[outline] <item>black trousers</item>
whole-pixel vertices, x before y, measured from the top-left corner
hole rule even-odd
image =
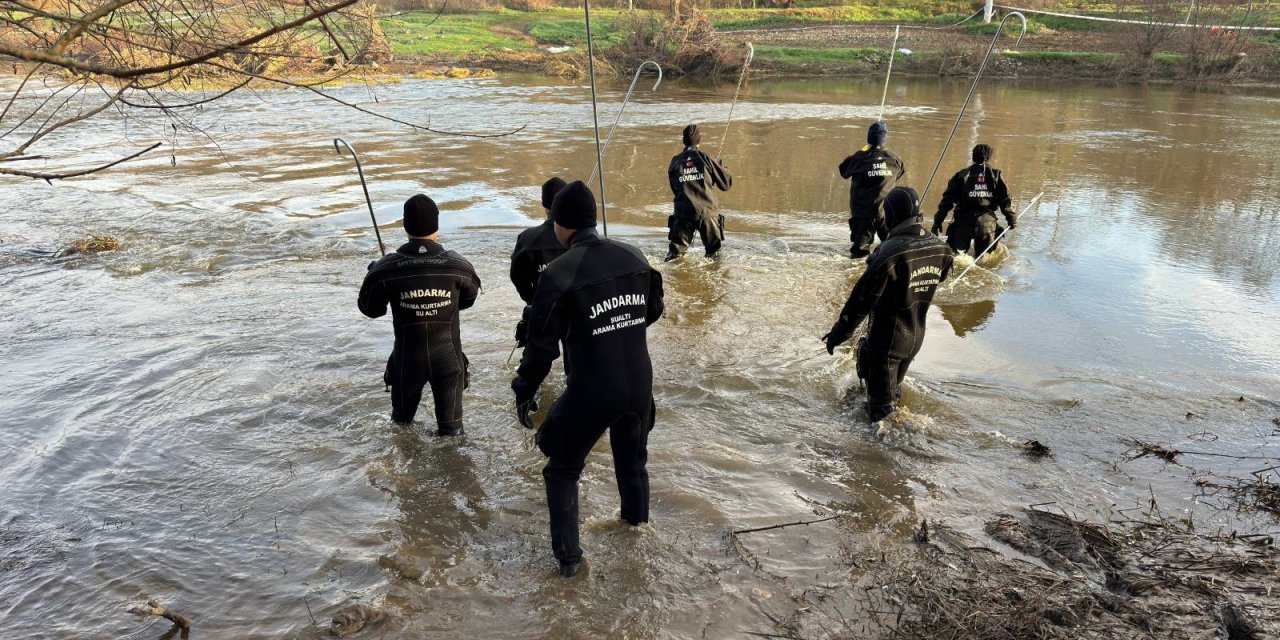
[[[550,458],[543,470],[550,520],[550,532],[554,557],[562,563],[580,562],[583,554],[579,541],[579,480],[589,452],[607,429],[609,433],[617,484],[621,501],[621,518],[629,524],[636,525],[649,521],[649,484],[647,472],[647,437],[653,426],[653,405],[643,415],[629,411],[611,422],[576,419],[562,404],[563,397],[552,410],[538,434],[538,446]]]
[[[858,214],[853,214],[848,221],[850,229],[851,255],[856,258],[869,255],[873,243],[877,235],[882,243],[888,236],[888,230],[885,226],[885,222],[883,216],[870,216]]]
[[[866,383],[868,417],[870,422],[877,422],[895,411],[901,394],[901,385],[915,356],[914,352],[905,357],[895,356],[890,353],[874,349],[864,337],[859,343],[856,363],[858,375]]]
[[[715,255],[721,248],[724,236],[722,215],[706,215],[690,216],[675,214],[668,217],[669,235],[669,255],[675,256],[682,255],[687,251],[692,241],[694,232],[698,233],[708,257]]]
[[[956,253],[968,252],[972,243],[974,256],[980,255],[990,247],[999,231],[999,226],[994,214],[984,214],[975,218],[965,219],[959,219],[953,222],[948,229],[947,244]]]
[[[415,366],[406,359],[402,365],[394,352],[388,360],[384,381],[390,388],[392,404],[392,420],[397,423],[407,424],[413,421],[422,398],[424,389],[429,383],[432,393],[438,435],[455,435],[463,432],[463,392],[467,385],[468,372],[465,362],[462,370],[448,375],[428,376],[428,366]]]

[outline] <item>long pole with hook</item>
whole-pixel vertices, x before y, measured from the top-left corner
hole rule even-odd
[[[350,152],[355,162],[364,195],[366,201],[381,254],[385,256],[385,246],[382,240],[375,215],[358,155],[353,147],[343,139],[335,137],[334,142],[335,151],[342,156],[342,151],[340,145],[345,146]]]
[[[600,155],[601,159],[606,155],[615,130],[627,106],[641,74],[646,66],[651,65],[656,69],[658,77],[650,91],[656,91],[663,79],[663,70],[657,62],[649,60],[640,64],[635,73],[631,84],[607,135]],[[591,176],[588,180],[588,184],[595,178],[598,171],[602,170],[598,163],[593,169]]]
[[[596,86],[596,76],[594,62],[594,47],[591,27],[590,8],[590,0],[584,0],[585,25],[588,48],[588,55],[591,95],[592,101],[593,129],[596,148],[596,173],[599,179],[599,185],[600,211],[603,224],[603,234],[608,237],[606,210],[605,181],[603,173],[600,169],[602,164],[603,153],[599,133],[598,108]]]
[[[900,25],[895,26],[895,33],[891,49],[891,53],[887,70],[879,113],[878,120],[882,121],[885,108],[893,63],[897,48],[897,44],[900,31]]]
[[[1016,16],[1021,20],[1022,30],[1015,45],[1015,49],[1019,45],[1027,29],[1027,21],[1023,14],[1015,11],[1009,13],[1002,19],[976,74],[970,89],[963,103],[949,136],[946,140],[940,156],[920,197],[923,202],[942,163],[949,145],[954,137],[971,99],[975,92],[987,64],[1009,18]]]
[[[960,275],[950,281],[950,286],[953,286],[966,274],[989,252],[996,247],[1001,239],[1010,231],[1011,227],[1006,226],[1001,231],[982,253],[975,257],[973,262],[960,273]],[[1043,191],[1035,196],[1024,210],[1022,215],[1025,216],[1037,206],[1043,194]]]
[[[717,158],[722,158],[724,146],[728,134],[737,100],[748,70],[751,63],[754,57],[754,46],[749,42],[746,44],[748,48],[748,53],[742,67],[735,92],[726,121],[725,127],[719,147]]]

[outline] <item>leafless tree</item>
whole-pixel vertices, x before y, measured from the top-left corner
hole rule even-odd
[[[371,0],[0,0],[0,61],[9,61],[14,77],[9,84],[0,79],[0,174],[52,180],[94,173],[138,157],[164,144],[163,139],[130,150],[76,149],[80,154],[42,154],[41,146],[89,125],[94,118],[112,110],[126,117],[141,112],[162,112],[173,132],[194,127],[183,114],[252,84],[300,87],[342,105],[422,131],[482,137],[514,133],[477,134],[443,131],[424,125],[393,119],[327,93],[320,86],[352,71],[354,65],[387,62],[391,51],[376,20]],[[65,168],[39,170],[23,169],[24,161],[51,160]],[[220,89],[194,94],[183,89],[215,83]]]

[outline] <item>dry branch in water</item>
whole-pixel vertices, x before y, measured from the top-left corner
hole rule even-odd
[[[154,599],[147,600],[146,606],[139,606],[130,609],[130,613],[141,616],[155,616],[162,617],[169,620],[174,623],[175,629],[180,630],[181,636],[184,640],[188,638],[191,624],[191,620],[185,616],[172,611],[167,608]],[[165,634],[170,637],[172,634]]]

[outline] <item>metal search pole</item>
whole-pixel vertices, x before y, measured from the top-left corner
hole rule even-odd
[[[886,75],[879,113],[878,120],[882,121],[887,99],[887,95],[893,63],[900,31],[900,25],[895,26],[895,33]]]
[[[950,134],[946,140],[941,154],[920,197],[921,202],[923,202],[942,163],[948,148],[958,129],[960,123],[975,92],[986,66],[1003,31],[1005,24],[1010,17],[1016,16],[1022,20],[1022,30],[1015,45],[1015,49],[1019,45],[1027,29],[1027,22],[1025,16],[1018,12],[1010,12],[1002,19],[976,74],[970,89],[963,103]]]
[[[378,244],[382,255],[385,256],[385,246],[380,235],[380,232],[363,173],[361,163],[356,151],[351,145],[341,138],[334,138],[334,143],[335,151],[340,155],[342,155],[341,145],[346,147],[352,155],[356,165],[361,185],[371,218],[374,231],[377,238]]]
[[[627,106],[641,74],[646,66],[651,65],[657,70],[658,78],[650,91],[656,91],[663,79],[663,71],[660,65],[654,61],[645,61],[639,65],[634,75],[633,80],[606,137],[601,154],[601,159],[606,155],[615,130]],[[597,164],[587,182],[589,185],[596,176],[597,171],[602,171],[601,167]]]
[[[584,0],[585,25],[588,48],[588,54],[593,122],[593,131],[595,139],[597,161],[596,166],[596,172],[599,178],[599,193],[604,236],[608,238],[605,189],[605,181],[602,169],[603,150],[600,142],[596,82],[596,76],[594,64],[594,49],[590,15],[590,0]]]
[[[748,53],[743,64],[728,115],[717,155],[717,159],[722,158],[723,154],[723,149],[732,120],[733,112],[749,67],[754,57],[754,48],[751,42],[746,43],[748,49]]]
[[[1002,238],[1010,231],[1010,227],[1006,226],[1002,230],[983,252],[978,255],[971,264],[954,279],[950,282],[952,286],[967,274],[973,267],[977,265],[980,259],[997,246]],[[1035,196],[1024,210],[1023,215],[1025,216],[1037,206],[1043,194],[1043,191]]]

